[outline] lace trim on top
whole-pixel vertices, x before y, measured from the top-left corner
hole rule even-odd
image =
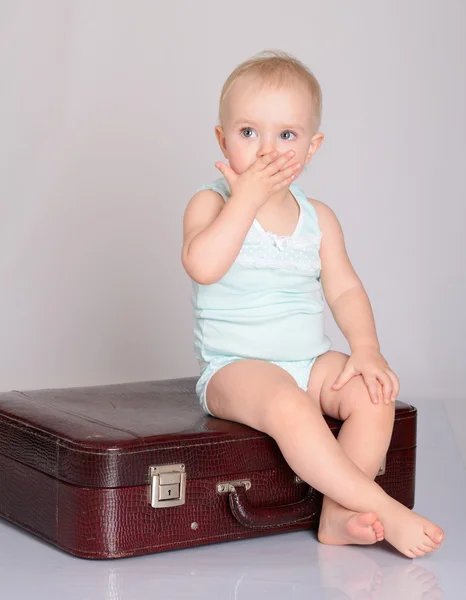
[[[302,249],[307,248],[311,245],[315,245],[320,246],[321,236],[322,238],[322,232],[318,235],[305,235],[300,237],[294,238],[290,236],[281,236],[269,231],[264,232],[269,238],[274,246],[281,250],[286,247],[298,249]]]
[[[321,263],[319,251],[322,233],[301,236],[296,238],[278,235],[271,232],[263,232],[257,237],[248,235],[235,261],[236,264],[242,267],[257,268],[267,268],[297,272],[308,275],[313,275],[321,270]]]

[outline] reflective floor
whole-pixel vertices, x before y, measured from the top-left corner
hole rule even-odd
[[[418,407],[418,456],[415,510],[437,522],[445,530],[446,538],[440,551],[414,560],[404,557],[384,542],[371,546],[330,547],[317,543],[315,532],[302,531],[117,560],[91,561],[73,557],[0,519],[0,587],[2,600],[30,598],[38,599],[95,600],[203,599],[245,600],[261,598],[267,599],[406,600],[466,599],[466,554],[463,541],[466,537],[466,472],[459,437],[451,423],[443,403],[431,401],[411,401]]]

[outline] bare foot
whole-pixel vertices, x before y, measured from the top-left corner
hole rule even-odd
[[[410,558],[421,556],[438,549],[444,538],[444,533],[442,529],[429,520],[421,516],[394,500],[390,498],[388,508],[383,508],[380,512],[380,516],[385,528],[385,539],[402,553]]]
[[[322,511],[318,533],[318,538],[321,543],[331,545],[340,545],[355,544],[366,545],[373,544],[384,539],[384,528],[374,512],[364,513],[359,513],[351,511],[339,505],[333,505],[330,509]]]

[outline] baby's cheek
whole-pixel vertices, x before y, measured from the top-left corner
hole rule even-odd
[[[234,155],[230,155],[229,160],[230,167],[236,172],[234,173],[240,174],[245,171],[249,167],[250,163],[247,158],[236,155],[232,154]]]

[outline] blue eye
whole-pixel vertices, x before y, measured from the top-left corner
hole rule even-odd
[[[295,136],[296,138],[296,134],[295,134],[292,132],[288,130],[282,133],[290,133],[290,134]],[[289,139],[288,137],[287,139]]]
[[[252,128],[248,127],[241,129],[241,133],[242,135],[244,131],[253,131]],[[251,137],[249,136],[242,136],[245,137]]]
[[[242,136],[247,138],[251,138],[253,136],[249,135],[243,135],[245,131],[255,131],[250,127],[245,127],[240,130]],[[296,137],[296,135],[295,133],[290,131],[291,130],[286,130],[281,134],[285,133],[290,134]],[[282,139],[288,140],[291,138],[283,138]]]

